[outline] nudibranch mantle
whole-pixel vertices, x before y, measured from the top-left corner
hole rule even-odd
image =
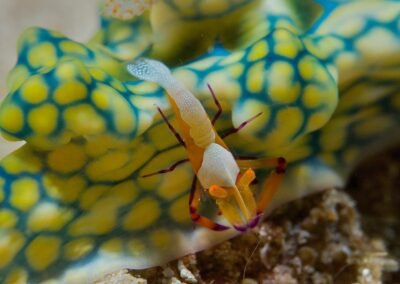
[[[188,156],[160,117],[154,104],[161,107],[172,124],[177,125],[163,90],[157,84],[133,79],[125,69],[126,63],[144,55],[161,60],[171,66],[173,75],[198,97],[210,117],[217,110],[206,86],[211,85],[222,105],[223,113],[215,126],[219,132],[232,128],[258,113],[264,114],[226,141],[235,154],[255,156],[284,156],[290,162],[283,183],[265,214],[281,204],[327,187],[342,186],[350,170],[358,160],[372,149],[395,141],[392,134],[398,133],[400,101],[399,86],[400,51],[399,25],[400,3],[396,1],[351,1],[344,3],[332,1],[307,1],[312,9],[305,10],[299,1],[240,1],[228,0],[179,2],[164,0],[153,5],[150,12],[126,22],[103,18],[101,31],[87,44],[78,43],[56,32],[34,28],[27,30],[21,37],[18,47],[18,60],[8,79],[8,95],[0,107],[0,128],[6,138],[27,141],[23,146],[0,161],[0,283],[37,283],[47,281],[66,283],[86,283],[108,272],[121,268],[143,268],[157,265],[186,254],[207,248],[236,234],[234,230],[215,232],[192,224],[188,208],[192,171],[189,165],[181,165],[170,173],[144,178],[140,176],[166,168]],[[227,52],[212,52],[212,46],[217,39]],[[206,214],[214,214],[207,203],[199,210]],[[262,181],[268,173],[257,169],[256,173]]]

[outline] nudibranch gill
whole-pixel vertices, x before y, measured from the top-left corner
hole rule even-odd
[[[224,140],[235,156],[286,157],[288,165],[282,184],[266,210],[265,215],[281,204],[322,189],[343,185],[350,170],[361,157],[387,144],[396,142],[400,117],[400,34],[399,27],[400,3],[396,1],[301,1],[190,0],[186,1],[160,0],[151,7],[151,11],[128,21],[102,18],[100,31],[86,44],[78,43],[54,31],[32,28],[23,33],[18,44],[18,61],[8,77],[8,93],[0,108],[0,128],[5,138],[27,141],[23,146],[0,161],[0,283],[85,283],[120,268],[144,268],[158,265],[183,255],[207,248],[238,233],[234,229],[218,232],[193,224],[189,210],[189,198],[193,173],[190,164],[183,164],[166,174],[141,177],[168,167],[176,161],[187,159],[189,155],[172,134],[154,105],[158,105],[173,126],[179,125],[163,88],[157,83],[134,79],[126,70],[126,65],[143,56],[163,61],[171,68],[172,75],[200,100],[210,118],[218,111],[208,89],[209,83],[224,110],[214,127],[220,133],[239,126],[242,122],[259,113],[263,113],[237,133]],[[217,209],[213,201],[205,199],[197,208],[202,215],[211,218]],[[255,170],[259,183],[251,187],[258,195],[271,170]]]

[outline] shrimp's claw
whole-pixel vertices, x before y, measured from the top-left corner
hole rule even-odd
[[[212,220],[199,214],[197,211],[199,205],[200,199],[200,195],[201,187],[196,177],[194,177],[192,184],[192,186],[189,199],[189,203],[190,215],[193,222],[198,224],[211,230],[218,231],[224,231],[230,229],[229,227],[215,222]]]
[[[259,168],[263,168],[274,167],[274,169],[264,182],[260,196],[258,197],[257,208],[257,215],[262,214],[265,210],[272,199],[282,181],[286,169],[287,163],[284,157],[279,157],[277,158],[247,159],[243,160],[239,159],[237,161],[239,167],[244,168],[250,167],[255,169]]]

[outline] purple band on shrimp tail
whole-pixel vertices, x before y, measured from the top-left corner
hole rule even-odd
[[[234,224],[234,227],[237,231],[242,232],[244,232],[248,230],[246,229],[254,228],[258,223],[259,222],[262,215],[263,214],[258,214],[251,222],[243,226],[235,226]]]
[[[250,228],[254,228],[259,223],[261,216],[261,214],[259,214],[247,225],[249,229]]]
[[[246,224],[246,226],[234,226],[236,225],[233,226],[237,231],[242,232],[246,232],[248,228]]]

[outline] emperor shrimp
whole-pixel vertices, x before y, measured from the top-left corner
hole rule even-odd
[[[155,82],[162,86],[167,92],[169,101],[179,124],[180,134],[175,131],[171,125],[166,121],[177,137],[179,142],[186,148],[188,159],[195,173],[195,177],[189,199],[189,208],[192,221],[210,229],[218,231],[229,229],[229,227],[218,223],[198,213],[198,209],[200,202],[201,190],[204,189],[215,201],[223,217],[238,231],[244,231],[255,226],[281,183],[286,167],[286,162],[284,158],[236,159],[216,130],[213,125],[217,117],[211,121],[201,103],[183,84],[173,77],[169,69],[161,62],[150,59],[139,59],[126,67],[130,73],[140,79]],[[264,168],[267,167],[276,167],[264,183],[260,196],[256,199],[250,188],[251,184],[256,178],[253,168]],[[210,87],[210,90],[216,103],[218,102]],[[184,161],[180,161],[169,169],[171,169]],[[249,122],[260,114],[243,123],[245,124]],[[169,170],[164,170],[157,173],[164,173]],[[166,116],[159,110],[165,120]]]

